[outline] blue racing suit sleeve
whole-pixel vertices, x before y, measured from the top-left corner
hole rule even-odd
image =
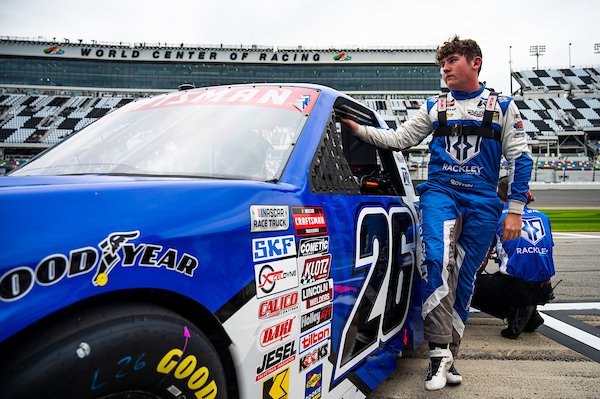
[[[527,135],[523,128],[523,125],[520,113],[515,103],[512,98],[504,96],[500,96],[498,100],[503,112],[502,148],[503,154],[507,162],[509,183],[508,196],[509,203],[511,203],[511,212],[518,207],[522,213],[522,209],[527,200],[527,193],[533,165],[526,139]]]

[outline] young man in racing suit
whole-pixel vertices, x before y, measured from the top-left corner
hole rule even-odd
[[[455,36],[436,52],[436,62],[442,67],[442,77],[451,91],[438,97],[429,98],[417,113],[396,130],[364,126],[344,117],[340,119],[346,128],[363,141],[384,148],[403,149],[416,145],[433,131],[434,136],[429,146],[430,156],[427,181],[417,187],[420,198],[420,216],[423,259],[420,266],[424,336],[429,342],[430,363],[425,385],[426,390],[442,389],[447,383],[459,383],[463,380],[453,364],[467,320],[476,272],[486,257],[503,205],[496,192],[502,154],[507,159],[509,176],[508,212],[503,222],[503,239],[508,240],[519,237],[521,232],[521,218],[533,164],[527,144],[519,111],[512,98],[498,95],[479,83],[478,77],[482,62],[481,50],[474,40],[461,40]]]

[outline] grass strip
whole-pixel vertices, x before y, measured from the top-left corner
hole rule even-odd
[[[552,231],[577,231],[581,232],[600,231],[600,210],[563,210],[550,209],[546,210],[539,210],[548,216],[551,222]]]

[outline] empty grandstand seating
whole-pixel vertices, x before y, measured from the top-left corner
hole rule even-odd
[[[111,111],[133,100],[133,97],[99,97],[56,95],[19,94],[5,94],[0,97],[0,142],[9,143],[41,143],[50,145],[58,142],[72,133],[81,129]]]

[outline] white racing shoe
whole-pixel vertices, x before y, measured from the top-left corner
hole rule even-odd
[[[450,349],[434,348],[429,351],[430,361],[425,383],[425,390],[438,390],[444,388],[447,382],[447,373],[451,368],[453,361],[453,357]]]
[[[460,384],[462,381],[462,376],[456,369],[453,363],[450,368],[446,373],[446,377],[448,385],[449,384]]]

